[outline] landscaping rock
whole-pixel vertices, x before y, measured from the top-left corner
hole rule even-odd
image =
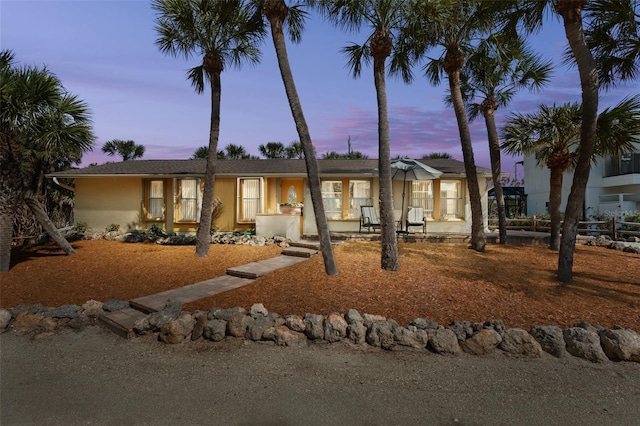
[[[577,357],[583,358],[595,363],[602,363],[608,361],[608,359],[601,346],[598,334],[580,327],[573,327],[564,330],[563,335],[566,345],[567,352]]]
[[[413,326],[406,327],[392,327],[395,342],[399,345],[419,349],[424,349],[427,345],[429,338],[427,331]]]
[[[207,321],[207,313],[202,311],[197,311],[193,313],[194,323],[193,329],[191,333],[191,340],[194,341],[202,337],[203,335],[205,325]]]
[[[76,318],[79,312],[82,308],[77,305],[62,305],[62,306],[55,308],[45,312],[44,315],[47,318]]]
[[[561,357],[566,355],[566,345],[561,328],[554,326],[536,326],[530,330],[529,334],[531,334],[541,346],[542,350],[556,357]]]
[[[227,325],[227,331],[230,336],[237,337],[243,337],[246,335],[248,326],[255,320],[241,312],[236,312],[228,318]]]
[[[345,316],[345,319],[349,325],[357,321],[362,322],[364,321],[364,319],[357,310],[353,309],[350,309]]]
[[[255,304],[251,306],[249,313],[250,316],[254,318],[261,317],[265,317],[269,315],[269,311],[265,308],[263,304],[259,303],[261,304]]]
[[[235,314],[240,313],[244,315],[246,312],[244,308],[238,307],[224,309],[220,308],[214,308],[209,309],[207,316],[209,320],[216,319],[220,319],[228,321],[231,316]]]
[[[477,332],[467,339],[461,342],[460,345],[464,352],[475,355],[484,355],[491,352],[501,343],[502,339],[499,333],[492,328],[485,328]]]
[[[220,319],[211,319],[213,320],[208,320],[205,324],[203,332],[203,337],[208,340],[211,340],[215,342],[221,341],[225,338],[227,326],[227,321]]]
[[[593,325],[588,322],[584,321],[580,321],[582,322],[575,323],[573,327],[577,327],[586,329],[587,330],[596,333],[600,333],[598,332],[605,329],[601,326],[597,325]]]
[[[103,313],[104,311],[103,307],[103,303],[95,300],[89,300],[82,305],[82,309],[80,313],[89,317],[97,317]]]
[[[37,329],[40,323],[44,318],[43,313],[32,313],[28,310],[23,310],[14,317],[14,321],[12,326],[15,331],[22,332],[27,332],[32,330]]]
[[[42,304],[26,305],[21,304],[11,310],[12,317],[17,317],[19,313],[26,312],[32,314],[37,314],[45,312],[46,310]]]
[[[470,322],[468,321],[453,321],[448,328],[452,330],[456,335],[459,341],[465,341],[468,337],[472,336],[474,332]]]
[[[111,299],[104,302],[102,307],[104,311],[109,312],[113,312],[128,308],[130,308],[130,306],[129,302],[121,300],[115,299]]]
[[[190,313],[184,312],[175,320],[170,321],[162,326],[158,337],[160,341],[170,344],[176,344],[184,342],[190,335],[194,327],[194,320]]]
[[[536,340],[536,339],[524,330],[517,328],[511,328],[505,330],[502,336],[502,342],[497,346],[502,350],[510,354],[524,355],[527,356],[537,358],[541,357],[543,351],[541,345]]]
[[[148,333],[152,332],[152,328],[149,322],[149,316],[147,315],[135,321],[134,325],[133,326],[133,331],[138,334],[140,335],[144,335]]]
[[[181,312],[181,303],[175,299],[169,299],[166,303],[162,310],[153,313],[147,316],[149,324],[152,331],[159,331],[161,327],[170,321],[176,320],[180,316]]]
[[[487,321],[482,324],[482,327],[486,329],[492,329],[496,331],[502,337],[506,329],[505,325],[503,321],[498,319],[498,320],[494,319],[494,320]]]
[[[370,314],[365,313],[363,316],[364,320],[364,322],[371,321],[369,322],[380,321],[386,321],[387,319],[386,317],[378,315]]]
[[[619,328],[621,329],[602,329],[599,334],[602,348],[607,357],[612,360],[616,360],[640,362],[640,335],[633,330]]]
[[[392,349],[395,345],[393,330],[393,324],[387,321],[380,320],[371,322],[367,321],[365,325],[367,329],[365,340],[370,346],[380,347],[387,350]]]
[[[429,336],[428,347],[438,354],[451,355],[460,355],[461,350],[456,333],[452,330],[447,328],[441,328],[443,329],[429,330]]]
[[[306,313],[303,320],[305,325],[305,333],[308,339],[313,340],[324,340],[324,316],[317,314],[312,314]]]
[[[347,338],[350,342],[354,344],[359,345],[366,343],[366,337],[367,329],[362,321],[355,320],[349,324],[347,328]]]
[[[0,309],[0,332],[4,331],[8,326],[12,318],[11,312],[5,309],[1,308]]]
[[[77,331],[81,331],[82,330],[93,323],[91,318],[86,315],[82,314],[78,314],[75,318],[70,319],[66,326],[73,329]]]
[[[413,326],[419,329],[424,330],[434,330],[439,328],[439,324],[438,323],[425,318],[417,318],[412,321],[410,321],[407,325],[409,326]]]
[[[298,332],[304,332],[306,329],[305,323],[301,317],[296,315],[288,315],[284,317],[286,326],[293,331]]]
[[[269,328],[274,327],[274,320],[269,317],[258,317],[252,322],[248,325],[247,330],[245,337],[250,340],[257,341],[262,340],[264,334]]]
[[[42,318],[39,322],[37,327],[34,329],[29,330],[38,333],[43,333],[50,332],[54,331],[57,327],[58,325],[57,321],[53,318]]]
[[[336,313],[332,313],[324,319],[324,339],[330,342],[336,342],[340,341],[346,337],[346,332],[348,324],[341,314]]]
[[[287,327],[283,325],[280,326],[272,327],[266,330],[263,335],[264,340],[274,341],[278,346],[294,346],[301,345],[306,343],[306,336],[302,333],[293,331]]]

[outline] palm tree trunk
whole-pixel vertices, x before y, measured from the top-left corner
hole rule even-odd
[[[479,252],[484,252],[486,244],[484,231],[482,207],[479,187],[468,121],[464,106],[460,85],[460,73],[458,69],[457,71],[448,73],[448,77],[452,101],[458,125],[462,149],[470,201],[472,217],[471,242],[471,248]]]
[[[301,104],[295,84],[288,57],[282,23],[287,11],[286,6],[283,0],[265,2],[265,8],[270,7],[270,13],[266,13],[270,23],[272,37],[285,90],[304,154],[310,192],[320,243],[320,249],[323,257],[326,275],[337,275],[338,273],[332,248],[330,234],[323,203],[317,159]]]
[[[212,220],[215,178],[217,158],[217,150],[220,127],[221,85],[220,72],[209,74],[212,89],[211,96],[211,113],[210,126],[209,149],[207,159],[202,207],[197,235],[196,250],[196,257],[206,257],[211,243],[211,237],[210,233]]]
[[[70,244],[61,234],[50,219],[38,200],[31,194],[25,194],[24,201],[35,216],[37,220],[47,233],[56,243],[59,246],[68,254],[75,254],[76,252]]]
[[[592,157],[594,152],[597,133],[598,97],[599,86],[596,63],[585,42],[580,7],[562,13],[566,35],[571,49],[576,60],[581,81],[582,93],[582,121],[580,145],[578,152],[578,158],[571,189],[565,212],[565,218],[558,262],[558,277],[561,282],[567,283],[572,281],[572,271],[578,224],[582,214],[587,183],[589,178]],[[559,3],[572,3],[564,0]]]
[[[378,110],[379,156],[379,197],[382,240],[381,259],[381,265],[383,270],[395,271],[399,269],[397,238],[394,225],[391,170],[390,163],[390,139],[385,74],[385,60],[375,55],[373,59],[374,81],[376,90]]]
[[[561,216],[561,211],[560,211],[562,191],[563,176],[564,170],[553,167],[550,171],[550,182],[549,203],[550,221],[551,219],[550,228],[550,249],[555,251],[559,250],[560,244]]]
[[[500,181],[501,165],[501,158],[499,138],[495,120],[494,110],[490,110],[485,112],[484,116],[488,134],[489,150],[491,165],[494,190],[498,211],[499,233],[499,240],[500,244],[506,244],[507,239],[506,212],[502,185]]]
[[[13,220],[14,210],[12,207],[12,203],[1,195],[0,214],[0,272],[4,272],[9,271],[11,263],[11,255],[13,231]]]

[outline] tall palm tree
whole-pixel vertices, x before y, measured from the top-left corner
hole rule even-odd
[[[285,147],[286,155],[287,159],[303,159],[304,157],[304,151],[301,142],[297,141],[292,141],[290,144]]]
[[[290,39],[295,43],[300,41],[306,12],[297,5],[288,8],[284,0],[264,0],[263,6],[264,14],[270,25],[273,42],[283,83],[289,104],[296,127],[305,161],[310,192],[320,243],[320,249],[323,255],[325,271],[328,275],[336,275],[337,271],[331,243],[330,234],[323,204],[318,166],[315,151],[297,91],[292,71],[289,63],[283,26],[287,26]]]
[[[241,145],[235,144],[229,144],[225,146],[223,153],[225,153],[223,158],[229,160],[250,159],[251,156],[247,152],[245,147]]]
[[[578,223],[581,217],[590,169],[590,162],[596,147],[598,109],[600,84],[598,75],[606,75],[604,89],[612,85],[608,81],[636,79],[639,65],[638,58],[637,28],[639,23],[637,11],[638,0],[547,0],[539,1],[517,0],[502,0],[502,6],[510,9],[508,28],[515,28],[519,25],[529,32],[540,30],[546,10],[553,9],[562,19],[573,62],[577,65],[582,91],[582,120],[579,151],[572,184],[565,213],[558,263],[558,277],[561,282],[568,282],[572,281],[573,257],[576,243]],[[598,49],[594,46],[610,44],[613,37],[615,48],[610,49]],[[630,68],[620,64],[631,64]]]
[[[126,140],[113,139],[105,143],[102,148],[103,152],[110,156],[120,155],[124,161],[134,160],[143,156],[145,151],[145,146],[136,144],[133,140]]]
[[[575,165],[579,151],[582,114],[580,104],[572,103],[557,107],[541,105],[538,112],[524,115],[516,114],[509,116],[503,130],[503,149],[510,154],[525,154],[534,155],[539,165],[545,164],[550,171],[549,211],[551,216],[551,234],[550,249],[559,250],[561,245],[561,212],[562,184],[564,172]],[[612,108],[608,108],[601,112],[598,118],[597,137],[594,155],[591,160],[595,162],[601,156],[620,156],[634,150],[633,142],[640,142],[640,94],[625,99]]]
[[[197,148],[193,155],[192,155],[191,159],[206,159],[208,158],[209,150],[208,146],[202,146],[198,148]]]
[[[507,234],[505,205],[500,177],[501,172],[500,143],[495,118],[496,109],[505,107],[520,88],[535,90],[548,83],[553,64],[549,61],[545,62],[531,51],[522,40],[495,36],[483,42],[469,57],[463,69],[463,92],[470,122],[483,115],[487,131],[493,182],[497,204],[499,228],[499,244],[506,244]]]
[[[286,158],[286,152],[284,144],[280,142],[268,142],[266,145],[264,144],[259,145],[258,149],[261,154],[267,159],[279,159]]]
[[[258,63],[260,59],[260,52],[257,46],[264,35],[260,20],[256,19],[255,9],[243,0],[152,0],[152,6],[156,13],[156,30],[158,37],[156,44],[163,53],[175,56],[184,56],[186,60],[197,55],[202,62],[188,71],[187,75],[198,94],[205,90],[205,79],[211,87],[211,114],[209,138],[209,150],[205,175],[203,202],[197,235],[196,256],[201,257],[207,256],[210,243],[210,231],[212,219],[218,142],[220,129],[221,83],[221,73],[228,66],[239,66],[244,62]]]
[[[62,162],[79,160],[78,154],[92,149],[93,137],[87,105],[67,93],[58,78],[47,70],[30,67],[15,67],[13,53],[6,50],[0,53],[0,271],[8,271],[10,264],[13,218],[20,203],[24,202],[47,232],[66,253],[71,254],[76,252],[55,227],[42,207],[40,200],[32,190],[34,182],[39,180],[40,169],[29,161],[38,158],[49,165],[57,163],[56,157]]]
[[[394,224],[390,159],[390,138],[386,84],[386,71],[387,60],[392,54],[400,32],[405,26],[407,2],[402,0],[370,0],[352,1],[348,0],[334,1],[319,1],[322,12],[336,25],[346,30],[356,32],[365,31],[367,38],[363,44],[353,44],[343,49],[354,78],[359,78],[363,65],[369,65],[373,59],[373,74],[378,106],[379,193],[382,242],[381,263],[383,269],[395,271],[399,268],[397,240]]]
[[[493,28],[496,22],[492,2],[484,2],[480,0],[451,0],[449,1],[421,1],[412,3],[408,24],[405,28],[403,35],[404,44],[403,49],[409,52],[401,54],[399,58],[410,57],[417,59],[425,57],[428,61],[424,68],[427,79],[434,85],[440,84],[443,76],[447,76],[449,91],[459,130],[472,215],[471,246],[475,251],[484,252],[486,243],[480,191],[477,175],[470,131],[461,88],[461,72],[466,59],[474,48],[473,42],[480,38]],[[424,56],[428,50],[437,53],[438,49],[441,56],[434,58]],[[404,72],[403,76],[406,81],[411,81],[411,75]]]

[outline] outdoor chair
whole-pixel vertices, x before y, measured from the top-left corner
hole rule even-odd
[[[419,226],[423,228],[423,233],[426,233],[426,219],[424,215],[424,209],[420,207],[409,207],[406,222],[406,230],[409,231],[409,228],[412,227]]]
[[[374,206],[361,206],[361,213],[359,231],[361,233],[363,228],[367,228],[367,232],[371,232],[371,228],[375,231],[376,228],[381,229],[380,221],[376,210]]]

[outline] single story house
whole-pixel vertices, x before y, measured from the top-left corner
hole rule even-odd
[[[197,230],[201,207],[206,160],[132,160],[52,173],[48,176],[56,181],[72,179],[75,194],[74,217],[76,222],[85,222],[94,230],[101,230],[112,224],[120,225],[121,229],[145,229],[155,224],[170,232],[191,234]],[[283,235],[295,240],[301,236],[317,234],[304,160],[292,159],[255,160],[217,160],[214,197],[219,200],[221,211],[214,218],[213,227],[219,231],[244,231],[255,229],[258,235]],[[419,160],[443,173],[437,180],[404,181],[404,212],[410,206],[423,208],[427,221],[427,232],[446,233],[469,233],[471,228],[471,213],[463,162],[451,159]],[[331,232],[359,232],[361,205],[372,205],[378,208],[378,160],[372,159],[358,160],[318,160],[325,210]],[[399,221],[402,209],[403,179],[393,179],[394,214]],[[486,179],[490,177],[490,170],[478,166],[478,179],[482,194],[485,228],[487,219]],[[282,204],[303,204],[291,214],[283,214]]]

